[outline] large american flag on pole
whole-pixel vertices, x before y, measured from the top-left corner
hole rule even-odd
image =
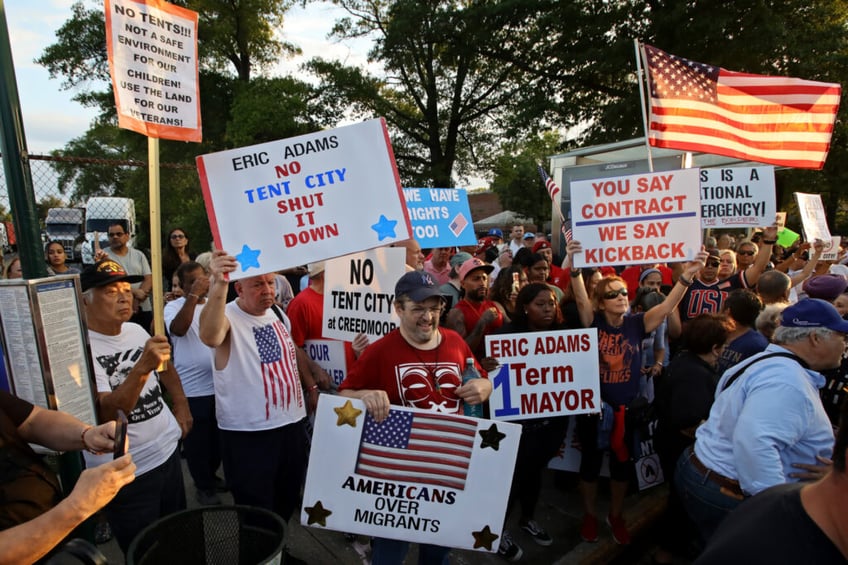
[[[822,169],[829,149],[832,132],[842,89],[839,84],[818,82],[788,77],[758,75],[730,71],[670,54],[649,45],[642,45],[650,90],[649,142],[653,146],[709,153],[790,167]]]
[[[558,205],[556,198],[557,194],[562,190],[560,188],[547,173],[541,165],[538,165],[538,171],[551,199],[555,206]],[[571,227],[571,222],[564,219],[561,210],[559,213],[561,224],[561,231],[567,243],[571,241],[573,237],[573,233]]]
[[[458,416],[437,413],[390,410],[388,418],[378,423],[367,413],[356,466],[356,474],[382,479],[444,486],[460,490],[464,488],[474,444],[477,425],[475,420]]]

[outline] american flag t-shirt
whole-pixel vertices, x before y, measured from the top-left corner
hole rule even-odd
[[[841,93],[840,85],[779,76],[769,76],[735,72],[672,55],[649,45],[643,45],[650,90],[650,111],[649,140],[651,145],[688,151],[696,151],[791,167],[819,169],[823,167],[828,152]]]
[[[293,402],[302,403],[299,378],[296,368],[296,359],[293,349],[289,352],[291,341],[285,327],[279,320],[261,327],[253,328],[254,336],[259,354],[265,397],[265,415],[267,420],[270,416],[270,410],[272,406],[286,411]],[[288,346],[284,352],[282,345]]]
[[[435,413],[406,411],[391,409],[387,419],[378,423],[367,413],[356,466],[356,473],[373,478],[444,486],[461,490],[464,488],[474,444],[477,422],[469,418]]]

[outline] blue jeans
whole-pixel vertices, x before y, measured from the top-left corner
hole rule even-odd
[[[215,413],[215,399],[214,395],[199,397],[189,397],[188,401],[193,419],[192,429],[183,441],[183,451],[190,474],[197,490],[214,490],[216,486],[215,474],[221,462],[220,436]]]
[[[683,452],[678,460],[674,480],[676,490],[690,519],[697,525],[700,534],[704,543],[708,541],[726,515],[736,508],[743,500],[722,492],[722,487],[711,480],[708,474],[702,472],[691,462],[694,447],[690,446]]]
[[[403,564],[410,547],[410,542],[376,537],[372,539],[372,548],[371,565],[399,565]],[[419,565],[449,565],[450,548],[428,544],[419,544]]]
[[[131,542],[138,533],[158,519],[186,508],[186,501],[179,452],[176,448],[172,455],[161,465],[139,476],[132,482],[123,487],[105,509],[106,516],[110,524],[113,534],[125,555]]]

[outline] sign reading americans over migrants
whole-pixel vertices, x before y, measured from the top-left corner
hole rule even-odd
[[[631,175],[622,177],[571,182],[573,233],[574,239],[582,243],[583,252],[575,255],[576,267],[585,267],[663,262],[675,262],[691,260],[700,246],[700,221],[699,172],[697,168],[656,173]]]
[[[489,373],[494,389],[489,401],[492,416],[499,420],[513,420],[599,412],[601,408],[599,389],[599,365],[597,337],[597,329],[591,329],[493,335],[485,336],[486,356],[496,358],[500,364],[499,368]]]
[[[770,225],[777,214],[775,192],[774,169],[770,166],[742,168],[705,168],[700,170],[701,212],[701,224],[703,228],[753,227]]]
[[[411,238],[411,228],[384,119],[374,119],[357,124],[267,143],[200,156],[197,164],[215,245],[237,257],[240,267],[231,274],[231,280],[253,276],[386,245]]]
[[[120,128],[133,130],[149,137],[198,142],[202,140],[198,74],[198,13],[159,0],[105,0],[107,53]]]
[[[360,400],[321,394],[317,409],[300,522],[308,526],[351,533],[490,552],[498,551],[521,430],[520,425],[392,406],[388,418],[376,424]]]

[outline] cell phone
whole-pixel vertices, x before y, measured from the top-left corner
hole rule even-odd
[[[113,459],[117,459],[125,454],[126,437],[128,421],[126,415],[122,410],[118,409],[117,411],[114,446],[113,453]]]

